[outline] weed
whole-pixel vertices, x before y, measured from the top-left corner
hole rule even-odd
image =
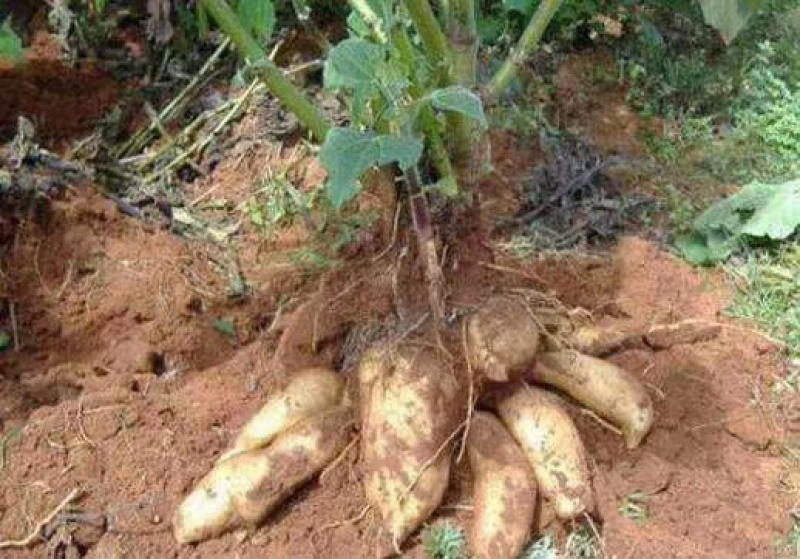
[[[789,512],[790,518],[790,527],[788,532],[784,539],[778,543],[778,551],[789,555],[790,556],[800,558],[800,512],[793,510]]]
[[[276,226],[291,223],[296,217],[300,216],[307,220],[310,219],[310,212],[316,197],[315,192],[307,193],[300,191],[283,173],[278,175],[269,175],[260,181],[254,193],[246,203],[244,207],[252,223],[264,232],[271,233]]]
[[[619,513],[623,516],[637,523],[645,523],[649,518],[649,511],[647,505],[650,495],[640,492],[634,492],[623,499],[618,508]]]
[[[11,430],[0,439],[0,471],[4,470],[7,460],[7,449],[8,445],[18,439],[22,431],[22,427]]]
[[[734,317],[754,320],[764,331],[786,343],[788,354],[792,357],[800,356],[800,244],[792,243],[787,246],[765,253],[749,253],[735,262],[726,265],[725,269],[738,288],[733,303],[728,310],[728,314]],[[798,389],[798,379],[791,380],[791,376],[776,385],[776,390]]]
[[[536,248],[532,239],[524,235],[515,235],[508,240],[498,243],[497,248],[503,253],[517,260],[527,260],[533,257],[536,252]]]
[[[467,555],[466,548],[466,539],[462,531],[450,522],[445,522],[438,524],[426,527],[422,534],[423,547],[427,555],[430,559],[466,559]]]
[[[587,525],[584,525],[570,533],[567,537],[564,550],[567,557],[571,559],[595,559],[603,556],[601,545],[591,527]]]
[[[696,213],[696,209],[689,198],[672,184],[666,184],[661,187],[661,192],[665,202],[666,207],[670,215],[671,227],[675,235],[681,235],[686,234],[691,231]]]
[[[523,552],[519,559],[559,559],[558,549],[555,540],[551,534],[546,534],[534,542]]]

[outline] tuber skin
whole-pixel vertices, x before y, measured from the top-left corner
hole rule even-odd
[[[508,297],[494,297],[482,305],[468,320],[466,328],[467,342],[467,357],[473,369],[491,382],[508,382],[519,380],[532,367],[540,347],[541,334],[540,329],[530,312],[521,301]]]
[[[237,454],[266,446],[279,434],[297,423],[335,406],[342,401],[344,385],[342,377],[332,370],[321,368],[311,368],[299,371],[293,374],[289,383],[283,390],[269,397],[267,401],[242,429],[231,448],[220,457],[218,462],[222,462]]]
[[[379,512],[395,550],[438,508],[448,484],[452,452],[452,440],[464,416],[464,379],[459,379],[443,358],[431,347],[405,343],[375,347],[365,352],[359,367],[359,380],[361,415],[361,450],[364,487],[368,502]]]
[[[621,429],[627,448],[632,449],[639,445],[651,429],[654,419],[654,411],[652,402],[645,388],[639,380],[623,369],[609,362],[574,351],[546,352],[539,356],[533,378],[537,382],[558,388],[585,406],[608,420]]]
[[[470,548],[475,559],[517,559],[530,538],[536,502],[536,486],[532,469],[525,455],[504,426],[493,414],[486,412],[476,412],[473,416],[467,443],[467,451],[474,482],[474,512],[470,534]]]
[[[487,404],[493,407],[527,457],[532,468],[540,491],[545,498],[552,502],[557,516],[562,521],[575,519],[583,513],[593,509],[594,501],[584,445],[572,420],[553,395],[541,389],[529,386],[523,383],[514,383],[496,389],[487,397]]]
[[[176,512],[173,521],[173,534],[179,544],[202,541],[242,527],[253,527],[259,524],[301,485],[308,481],[341,453],[350,440],[351,410],[340,406],[296,424],[275,438],[269,446],[239,453],[216,465],[195,487],[184,500]]]

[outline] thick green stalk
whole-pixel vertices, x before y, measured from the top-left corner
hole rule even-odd
[[[436,70],[441,85],[448,85],[452,84],[450,53],[445,36],[439,24],[428,0],[405,0],[404,4],[415,27],[422,41],[428,61]]]
[[[447,19],[448,23],[447,34],[452,52],[453,67],[456,79],[459,84],[469,88],[475,87],[477,83],[477,62],[478,42],[475,0],[453,0],[450,6],[450,14]]]
[[[456,83],[473,91],[477,84],[477,62],[478,42],[475,0],[451,0],[449,13],[447,17],[448,26],[447,33],[452,53],[453,67]],[[448,120],[454,157],[459,176],[466,187],[470,188],[477,177],[475,170],[474,146],[476,129],[473,122],[463,115],[452,115]]]
[[[317,107],[308,100],[300,89],[296,87],[266,55],[260,46],[239,20],[237,16],[224,0],[201,0],[204,7],[213,18],[224,33],[233,41],[242,57],[253,64],[253,69],[266,86],[298,119],[320,142],[324,139],[331,125]]]
[[[542,0],[533,16],[515,47],[511,51],[501,67],[491,79],[486,89],[486,93],[490,99],[497,99],[504,93],[511,81],[516,75],[519,69],[535,49],[553,17],[564,0]]]

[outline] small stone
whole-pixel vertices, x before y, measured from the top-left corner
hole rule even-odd
[[[674,323],[652,326],[645,335],[645,340],[653,349],[666,349],[681,344],[690,344],[707,341],[716,338],[722,329],[720,324],[703,320],[689,319]]]
[[[151,522],[154,524],[160,524],[162,520],[160,516],[155,514],[151,520]]]

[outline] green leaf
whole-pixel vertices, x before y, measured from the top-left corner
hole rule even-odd
[[[4,331],[0,331],[0,353],[10,348],[12,342],[11,337],[8,333]]]
[[[256,37],[261,42],[266,42],[272,35],[274,28],[276,19],[274,6],[272,0],[239,0],[237,7],[237,13],[241,21]]]
[[[800,224],[800,179],[780,185],[779,189],[752,216],[743,226],[741,233],[756,237],[766,237],[773,240],[782,240],[787,238],[795,232]]]
[[[423,144],[419,139],[388,135],[380,135],[370,132],[362,132],[348,128],[333,128],[328,134],[320,150],[319,157],[321,163],[328,173],[326,188],[329,199],[335,208],[339,209],[358,194],[360,187],[358,180],[362,174],[372,167],[397,162],[401,169],[405,170],[418,162],[422,154]]]
[[[341,42],[331,49],[324,66],[323,77],[325,87],[335,90],[345,88],[356,88],[364,86],[374,86],[374,80],[378,71],[384,63],[385,51],[383,47],[357,38],[351,38]]]
[[[484,128],[488,126],[482,103],[479,97],[463,86],[451,86],[449,87],[435,90],[429,96],[432,104],[436,109],[454,112],[464,115],[480,123]]]
[[[704,236],[695,232],[688,235],[683,236],[676,239],[676,244],[684,259],[692,264],[699,265],[705,265],[713,262]]]
[[[749,19],[761,6],[764,0],[699,0],[705,21],[719,31],[726,44],[730,44],[733,40],[744,27]]]
[[[234,323],[231,319],[227,318],[214,318],[212,321],[212,325],[214,329],[228,338],[235,341],[237,337],[237,333],[236,328]]]
[[[800,225],[800,179],[779,184],[752,183],[746,186],[737,194],[716,202],[698,217],[693,224],[693,232],[686,237],[679,239],[677,244],[686,259],[693,263],[707,263],[725,260],[746,241],[744,236],[774,240],[783,240],[795,233]]]
[[[8,19],[0,27],[0,59],[7,59],[15,63],[23,61],[24,56],[24,52],[20,38],[16,34],[11,28]]]

